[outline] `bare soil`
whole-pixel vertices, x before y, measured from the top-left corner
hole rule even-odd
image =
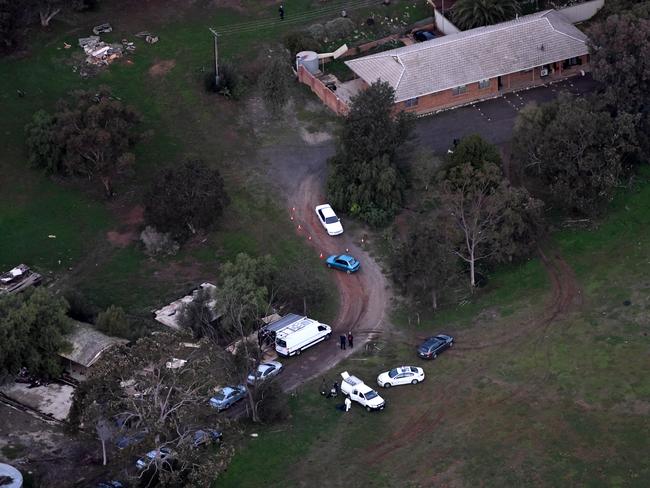
[[[174,68],[176,64],[176,60],[163,60],[157,62],[150,67],[148,71],[149,75],[153,77],[162,77],[168,73]]]

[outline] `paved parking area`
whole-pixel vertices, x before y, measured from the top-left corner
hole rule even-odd
[[[477,133],[493,144],[501,144],[510,141],[516,117],[521,109],[530,102],[544,103],[553,100],[562,91],[567,91],[577,96],[594,91],[598,84],[587,75],[559,82],[551,85],[526,89],[519,92],[505,94],[497,98],[450,110],[418,119],[416,123],[416,132],[421,146],[429,148],[436,152],[445,153],[452,144],[454,139]]]

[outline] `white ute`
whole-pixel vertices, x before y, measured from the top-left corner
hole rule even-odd
[[[385,402],[381,396],[357,377],[349,375],[347,371],[340,374],[343,380],[341,383],[341,390],[344,395],[357,402],[366,408],[367,411],[376,410],[383,410],[385,406]]]

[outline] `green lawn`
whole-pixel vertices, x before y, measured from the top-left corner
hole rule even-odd
[[[138,9],[112,12],[110,2],[103,2],[98,12],[79,16],[80,28],[55,20],[47,31],[33,30],[27,55],[0,60],[0,137],[3,143],[0,164],[0,270],[24,262],[55,278],[64,276],[73,268],[73,276],[65,282],[78,288],[99,306],[117,303],[140,315],[182,291],[197,277],[216,279],[219,264],[242,251],[256,254],[271,253],[284,265],[308,252],[291,228],[277,202],[267,198],[258,181],[251,187],[251,179],[259,179],[249,162],[256,153],[252,128],[238,122],[244,103],[231,102],[203,92],[203,78],[212,65],[212,42],[207,27],[260,20],[269,27],[241,31],[220,39],[220,59],[236,59],[240,67],[252,62],[261,46],[276,43],[287,31],[302,27],[301,23],[266,22],[277,17],[276,5],[245,1],[242,9],[208,8],[200,3],[179,12],[168,6],[153,14]],[[122,207],[135,206],[153,171],[186,158],[200,158],[220,168],[234,199],[218,231],[207,236],[205,243],[183,250],[178,257],[152,263],[136,245],[123,250],[106,244],[106,231],[121,229],[120,216],[108,208],[97,183],[74,182],[60,183],[27,166],[24,142],[24,127],[37,109],[53,110],[56,100],[75,89],[92,89],[102,84],[110,85],[115,95],[134,106],[143,114],[146,137],[136,148],[136,165],[133,172],[116,183],[117,201]],[[104,37],[106,41],[135,40],[137,49],[127,62],[115,63],[96,77],[83,80],[72,68],[81,54],[76,39],[89,34],[90,27],[108,19],[115,30]],[[307,24],[319,21],[317,10],[325,7],[314,0],[300,0],[287,7],[287,19],[306,15]],[[154,46],[132,36],[145,27],[161,37]],[[173,61],[173,67],[163,76],[150,76],[149,69],[160,61]],[[413,8],[409,2],[395,2],[385,11],[391,15]],[[335,297],[322,307],[330,320],[335,315]],[[335,4],[329,4],[324,21],[338,16]],[[165,273],[164,268],[193,269],[185,273]],[[370,9],[354,11],[354,15],[369,15]],[[15,95],[18,88],[27,94],[23,99]],[[63,50],[64,41],[74,46]]]
[[[542,330],[532,330],[501,346],[463,350],[463,338],[470,340],[490,329],[506,336],[542,313],[549,286],[538,261],[500,270],[491,281],[489,288],[459,312],[446,312],[416,328],[403,328],[399,334],[383,336],[376,355],[360,352],[334,369],[329,379],[347,369],[372,383],[379,372],[400,363],[415,363],[424,367],[429,379],[416,387],[399,387],[380,392],[389,403],[385,412],[369,414],[354,405],[351,414],[336,413],[333,400],[325,400],[317,394],[319,379],[300,390],[292,405],[292,421],[255,430],[260,437],[246,442],[226,474],[218,479],[218,487],[284,486],[302,486],[305,480],[318,480],[319,486],[341,486],[353,480],[355,486],[394,487],[415,486],[536,486],[645,487],[650,476],[650,380],[647,376],[649,339],[647,320],[650,312],[649,249],[646,236],[650,235],[650,171],[643,170],[637,187],[618,196],[605,220],[594,230],[564,230],[555,236],[555,248],[576,269],[583,300],[567,315],[557,317]],[[412,348],[423,331],[432,331],[441,325],[460,332],[457,347],[430,363],[415,360]]]

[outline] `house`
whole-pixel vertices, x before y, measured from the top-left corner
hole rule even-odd
[[[41,283],[42,279],[41,275],[33,271],[26,264],[20,264],[7,272],[0,274],[0,295],[7,294],[12,294],[20,292],[32,286],[37,286]]]
[[[95,329],[92,325],[75,321],[72,332],[66,336],[66,340],[71,344],[70,350],[58,353],[65,361],[66,368],[75,379],[82,380],[86,378],[90,367],[101,357],[101,355],[111,348],[119,345],[128,343],[129,340],[108,336]]]
[[[346,61],[346,65],[362,80],[366,87],[379,80],[387,82],[395,89],[396,109],[419,114],[424,114],[478,100],[495,97],[504,92],[525,88],[581,74],[588,70],[589,50],[586,36],[558,11],[547,10],[491,26],[482,27],[441,37],[428,41]]]

